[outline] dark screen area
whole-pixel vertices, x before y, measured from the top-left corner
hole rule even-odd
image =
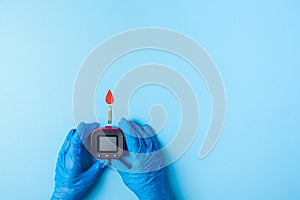
[[[118,149],[117,144],[118,146],[117,140],[117,136],[99,136],[98,139],[98,151],[101,152],[117,152],[117,147]]]

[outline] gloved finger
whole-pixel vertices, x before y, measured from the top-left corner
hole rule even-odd
[[[120,128],[121,128],[123,132],[128,134],[129,135],[133,137],[137,137],[136,134],[135,130],[133,128],[129,122],[129,121],[124,118],[121,118],[121,119],[118,124]]]
[[[127,171],[127,170],[132,168],[132,162],[133,158],[129,156],[123,156],[125,157],[121,157],[123,158],[119,160],[111,160],[111,163],[113,167],[119,171]]]
[[[83,175],[83,178],[87,181],[85,182],[90,182],[92,183],[99,174],[106,166],[110,164],[110,161],[108,160],[101,160],[103,161],[98,161],[93,164]]]
[[[72,170],[70,169],[74,170],[74,166],[77,170],[81,169],[82,147],[83,144],[78,134],[78,131],[76,131],[73,135],[70,140],[70,145],[68,150],[65,155],[65,164],[67,169]]]
[[[147,125],[147,124],[142,127],[143,128],[145,132],[148,137],[151,137],[156,135],[156,131],[149,125]]]
[[[141,153],[146,153],[152,150],[152,143],[151,139],[147,138],[148,137],[145,133],[145,132],[142,127],[142,126],[137,123],[133,121],[129,121],[130,124],[136,132],[136,134],[138,137],[139,144],[138,145],[138,152]]]
[[[140,122],[131,121],[130,119],[129,123],[132,128],[136,131],[136,134],[138,138],[144,138],[145,135],[143,133],[144,131],[141,125],[139,125]]]
[[[60,150],[59,155],[65,154],[65,153],[69,148],[70,144],[70,140],[73,135],[76,131],[77,130],[74,129],[70,130]]]
[[[157,137],[155,130],[150,126],[149,125],[145,125],[143,128],[145,132],[149,138],[147,139],[150,139],[152,142],[153,147],[153,151],[157,151],[156,150],[160,149],[160,144]]]
[[[87,139],[93,130],[99,127],[99,123],[95,122],[96,123],[88,123],[80,122],[80,123],[77,128],[77,130],[79,137],[82,141],[82,143],[85,143]]]
[[[73,129],[71,130],[70,130],[59,152],[57,160],[56,171],[64,171],[66,167],[65,164],[65,155],[68,151],[69,150],[70,142],[71,138],[76,131],[77,130]]]
[[[97,161],[99,164],[98,168],[99,166],[99,169],[103,169],[110,165],[111,164],[111,160],[97,160]]]
[[[128,121],[124,118],[122,118],[118,124],[122,131],[123,131],[127,148],[128,151],[131,152],[138,152],[139,144],[138,138],[136,136],[136,132],[131,126]]]
[[[81,175],[81,181],[80,181],[82,184],[80,189],[84,191],[83,192],[87,190],[93,184],[95,180],[103,169],[103,163],[99,162],[95,162],[88,170]],[[79,199],[78,197],[75,199]],[[107,161],[105,162],[110,162],[108,161]]]

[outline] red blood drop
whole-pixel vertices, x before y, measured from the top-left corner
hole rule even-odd
[[[114,98],[112,92],[109,90],[106,96],[106,103],[109,104],[113,104],[114,100]]]

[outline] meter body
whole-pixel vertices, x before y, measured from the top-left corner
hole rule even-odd
[[[98,128],[94,130],[93,131],[90,136],[90,151],[95,158],[100,159],[119,159],[122,157],[124,150],[125,145],[125,141],[123,133],[121,129],[119,128],[113,127],[111,126],[107,126],[103,128]]]

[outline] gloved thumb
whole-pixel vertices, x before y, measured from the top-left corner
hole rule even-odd
[[[84,177],[87,182],[91,182],[92,183],[102,170],[108,165],[109,165],[110,161],[109,160],[105,160],[103,161],[97,161],[85,172],[84,173]]]

